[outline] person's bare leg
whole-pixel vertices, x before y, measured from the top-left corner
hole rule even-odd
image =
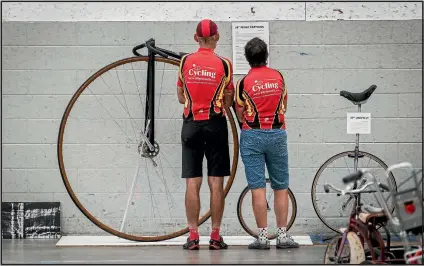
[[[223,187],[224,177],[210,176],[208,178],[208,182],[210,190],[210,206],[211,212],[212,228],[220,228],[222,220],[224,208],[225,201],[224,194],[224,189]]]
[[[186,212],[188,223],[189,228],[195,230],[197,230],[200,211],[200,195],[199,195],[202,182],[202,177],[197,177],[193,178],[186,178],[186,187],[185,202]]]
[[[277,248],[295,248],[299,247],[299,244],[293,240],[293,239],[287,232],[288,208],[289,203],[288,190],[286,189],[279,190],[274,190],[274,209],[276,217],[277,227]]]
[[[266,189],[264,188],[258,188],[256,189],[251,189],[252,197],[252,204],[255,217],[258,229],[259,228],[266,228],[267,226],[267,208],[266,193]]]
[[[277,227],[281,228],[282,227],[287,227],[288,207],[288,191],[289,190],[286,189],[282,190],[274,190],[274,209],[276,217]]]
[[[257,240],[247,246],[250,249],[270,249],[267,230],[267,207],[266,192],[266,188],[251,188],[252,202],[253,210],[258,230],[258,235]]]
[[[224,182],[224,177],[212,176],[208,176],[208,182],[210,189],[210,206],[211,214],[212,228],[210,236],[209,249],[214,250],[227,249],[228,245],[224,243],[221,237],[220,230],[224,209],[225,202],[223,182]]]

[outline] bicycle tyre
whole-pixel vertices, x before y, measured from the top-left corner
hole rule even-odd
[[[324,253],[323,264],[350,264],[350,256],[351,258],[350,247],[348,241],[346,240],[344,246],[343,244],[343,249],[347,251],[348,253],[349,254],[344,254],[338,261],[334,261],[334,257],[336,257],[343,236],[342,235],[338,235],[331,239],[327,245]]]
[[[59,129],[57,151],[59,167],[63,182],[70,197],[79,210],[94,224],[101,229],[120,238],[134,241],[147,242],[161,241],[171,239],[182,235],[188,233],[189,229],[187,227],[169,234],[157,236],[137,236],[121,232],[114,229],[103,223],[93,215],[85,208],[76,195],[70,184],[65,167],[65,163],[63,157],[63,144],[64,136],[67,120],[74,105],[77,101],[79,97],[88,86],[101,75],[114,68],[128,63],[141,62],[148,62],[149,57],[145,56],[137,56],[119,60],[105,66],[90,76],[77,90],[69,102],[62,117]],[[224,189],[224,197],[226,197],[233,183],[238,163],[238,135],[232,112],[226,108],[226,115],[231,125],[232,137],[234,146],[233,151],[233,159],[231,168],[231,172]],[[154,61],[179,66],[179,60],[169,59],[168,58],[156,57]],[[211,215],[210,208],[204,215],[199,218],[199,225],[203,224]]]
[[[247,185],[241,193],[238,200],[237,207],[237,216],[240,224],[245,231],[246,232],[253,237],[257,238],[258,236],[255,227],[255,230],[250,228],[249,227],[244,220],[242,213],[242,209],[243,201],[245,197],[249,191],[250,190],[248,186]],[[287,224],[287,231],[291,228],[294,223],[297,213],[297,204],[296,200],[292,191],[288,187],[288,193],[289,199],[292,203],[292,214]],[[268,237],[271,240],[276,238],[278,236],[275,234],[273,234]],[[265,181],[270,184],[270,182],[269,178]]]
[[[337,159],[352,154],[353,151],[346,151],[335,155],[330,158],[320,167],[315,176],[312,184],[311,193],[311,197],[313,206],[316,214],[323,224],[336,233],[340,233],[339,229],[331,226],[325,218],[320,212],[316,203],[316,188],[319,178],[321,174],[328,165]],[[359,151],[359,155],[363,155],[372,159],[376,162],[380,164],[386,171],[388,167],[381,159],[374,155],[363,151]],[[392,184],[394,184],[397,191],[397,185],[393,173],[390,173],[390,177]],[[394,205],[389,210],[393,213],[394,209]]]

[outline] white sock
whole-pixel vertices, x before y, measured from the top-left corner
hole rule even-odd
[[[277,237],[280,239],[285,237],[286,235],[286,229],[287,231],[286,227],[278,227],[277,230]]]
[[[268,238],[267,227],[263,228],[258,228],[258,241],[262,244],[266,244],[268,240]]]

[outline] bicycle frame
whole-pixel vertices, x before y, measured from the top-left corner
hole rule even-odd
[[[155,68],[156,56],[159,55],[165,58],[171,57],[177,59],[181,59],[181,57],[184,53],[177,54],[173,52],[155,46],[155,40],[152,38],[142,44],[137,46],[132,49],[133,54],[136,56],[143,56],[137,52],[137,50],[146,47],[148,50],[147,82],[146,87],[146,96],[145,119],[145,131],[140,133],[143,140],[142,144],[146,144],[152,153],[155,149],[155,86]]]
[[[404,203],[407,201],[413,201],[415,197],[421,204],[423,200],[422,195],[419,191],[418,188],[422,181],[418,181],[417,175],[420,171],[414,170],[411,164],[406,162],[396,164],[389,167],[386,172],[386,176],[389,181],[389,186],[393,202],[397,205],[396,212],[397,216],[396,218],[392,216],[382,195],[381,191],[377,185],[375,185],[377,192],[375,195],[377,200],[383,208],[396,230],[398,230],[403,243],[404,253],[404,257],[406,264],[416,264],[421,259],[422,261],[422,231],[420,232],[419,228],[422,228],[422,217],[420,222],[418,216],[422,211],[422,206],[417,205],[417,209],[414,214],[412,213],[407,213],[401,208],[405,208]],[[397,192],[393,190],[394,187],[389,178],[389,174],[395,169],[399,169],[400,168],[407,168],[412,172],[411,176],[400,183],[399,188],[408,181],[413,179],[415,187],[411,189],[402,190]],[[411,233],[418,235],[420,239],[420,243],[418,247],[411,245],[408,239],[408,234]],[[371,175],[375,183],[376,181],[375,175]]]
[[[370,225],[364,224],[359,218],[359,213],[361,212],[361,208],[360,201],[358,201],[349,218],[349,222],[348,226],[342,233],[342,239],[340,244],[338,248],[337,257],[340,257],[343,250],[344,245],[347,239],[350,232],[354,232],[359,238],[360,243],[363,250],[365,242],[370,247],[370,251],[371,255],[373,261],[385,261],[385,244],[383,239],[379,231],[375,229],[375,224]],[[374,249],[373,240],[377,242],[380,255],[377,259],[376,253]],[[359,244],[357,243],[349,243],[350,246]],[[390,236],[388,233],[388,243],[390,243]]]
[[[364,250],[364,243],[368,245],[368,251],[373,262],[378,263],[386,262],[395,263],[402,263],[413,264],[417,262],[422,253],[422,248],[419,246],[410,246],[406,233],[408,230],[413,231],[417,228],[406,228],[402,227],[403,221],[400,217],[399,223],[394,221],[381,192],[380,187],[386,190],[390,190],[393,196],[393,200],[402,200],[404,199],[384,184],[379,184],[375,176],[368,171],[363,175],[357,177],[359,179],[366,175],[370,176],[372,180],[371,185],[375,187],[377,200],[383,208],[387,222],[391,221],[397,226],[404,230],[400,235],[404,243],[404,246],[391,246],[390,241],[390,232],[385,226],[385,222],[369,221],[366,224],[360,216],[361,210],[361,205],[358,201],[349,218],[349,224],[347,228],[343,230],[341,229],[342,234],[341,241],[337,243],[337,251],[336,258],[340,260],[346,240],[349,244],[351,255],[351,262],[357,263],[358,258],[363,258]],[[417,174],[409,163],[401,163],[388,168],[386,172],[387,178],[393,169],[405,167],[411,168],[413,175],[402,183],[409,179],[414,178],[415,185],[419,184],[415,174]],[[387,244],[386,246],[381,234],[377,229],[378,224],[382,224],[387,236]],[[423,198],[419,198],[420,203]],[[408,189],[403,192],[408,192]]]
[[[356,134],[355,147],[353,153],[348,155],[350,158],[354,158],[354,172],[357,172],[358,170],[358,159],[364,157],[364,155],[359,154],[359,140],[360,134],[358,133]],[[360,201],[361,195],[359,194],[355,195],[351,195],[351,196],[348,201],[353,197],[355,201],[355,205],[357,208]],[[366,103],[367,100],[364,101],[356,103],[354,101],[353,103],[358,106],[358,113],[361,113],[361,108],[362,104]],[[358,182],[355,180],[353,184],[353,189],[356,189],[358,186]]]
[[[155,101],[154,97],[155,93],[155,54],[153,50],[148,48],[148,55],[149,59],[147,69],[147,91],[146,96],[145,119],[145,128],[147,129],[146,136],[151,144],[155,144],[154,132],[155,126],[154,128],[155,106]],[[155,44],[154,39],[152,43],[153,47]]]

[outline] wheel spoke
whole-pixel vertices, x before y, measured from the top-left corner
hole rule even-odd
[[[131,66],[134,79],[134,82],[136,86],[140,102],[140,106],[142,110],[143,105],[141,96],[140,87],[140,86],[137,81],[133,65],[131,62]],[[141,69],[140,70],[141,72]]]
[[[97,97],[96,94],[95,96],[89,87],[87,88],[91,93],[91,95],[95,97],[98,102],[102,107],[108,114],[113,120],[118,127],[124,134],[129,140],[130,138],[117,122],[116,120],[104,106],[101,102]]]
[[[369,164],[371,160],[371,156],[368,161],[367,166],[364,168],[368,168]]]
[[[168,165],[169,167],[175,175],[176,176],[178,176],[174,169],[165,156],[162,155],[163,158]],[[177,178],[182,185],[184,186],[184,184],[181,180],[181,178]],[[161,156],[160,154],[159,156]]]
[[[128,209],[133,193],[134,188],[136,183],[139,172],[140,165],[139,162],[141,160],[136,160],[138,161],[136,171],[133,178],[132,184],[130,190],[130,194],[129,192],[128,198],[121,225],[120,231],[123,232],[124,227],[127,214]]]
[[[348,170],[350,175],[350,172],[348,164],[346,160],[346,157],[344,157],[345,165],[346,163],[346,167]],[[354,160],[355,160],[355,159],[354,158]]]
[[[158,107],[158,111],[159,109],[159,105],[160,107],[162,93],[163,87],[163,82],[165,70],[165,64],[164,62],[163,68],[161,80],[161,90],[159,94]]]
[[[160,159],[159,157],[160,165],[162,168],[162,176],[157,170],[155,166],[154,168],[161,181],[164,186],[168,204],[168,210],[171,217],[172,219],[172,216],[171,211],[173,206],[171,205],[170,207],[169,203],[169,199],[171,199],[171,203],[173,204],[176,202],[173,199],[168,187],[168,186],[163,173],[163,169],[162,164]]]
[[[132,127],[134,134],[135,139],[137,140],[136,138],[136,134],[133,126],[133,122],[131,116],[129,112],[128,107],[126,109],[125,107],[113,91],[107,84],[103,78],[104,77],[100,76],[102,80],[111,92],[113,96],[114,96],[119,103],[124,109],[128,114],[130,119],[130,123]],[[125,100],[125,96],[123,95],[124,100]]]
[[[140,110],[143,110],[143,102],[141,97],[140,86],[137,81],[137,80],[134,69],[133,64],[134,63],[130,63],[134,79],[134,82],[136,86],[137,90],[138,97],[140,101]],[[143,132],[143,125],[140,126],[142,127],[138,130],[141,132]],[[140,137],[140,141],[142,141],[141,135]],[[142,71],[140,68],[140,72]]]
[[[121,91],[125,106],[126,107],[124,107],[128,114],[130,119],[132,128],[134,132],[134,135],[136,135],[134,127],[132,121],[133,123],[133,120],[129,111],[128,105],[126,100],[122,86],[118,73],[117,68],[115,68],[115,71],[118,81]]]
[[[148,167],[147,160],[145,160],[146,164],[146,174],[148,181],[149,187],[149,191],[151,199],[151,207],[152,207],[151,211],[153,211],[153,218],[156,218],[155,210],[154,206],[156,202],[156,205],[158,206],[155,199],[154,194],[152,190],[152,187],[149,173],[148,172]],[[161,222],[163,222],[159,210],[158,212],[159,218]]]

